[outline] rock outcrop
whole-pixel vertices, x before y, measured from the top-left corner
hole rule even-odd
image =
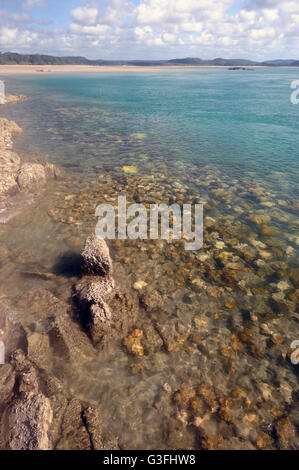
[[[112,261],[110,257],[109,249],[107,243],[93,234],[89,236],[86,240],[83,252],[82,253],[83,264],[82,268],[83,274],[98,276],[104,276],[112,272]]]
[[[72,317],[71,307],[45,289],[41,288],[29,291],[17,301],[13,311],[4,301],[0,306],[0,318],[12,316],[14,323],[19,324],[19,333],[23,335],[22,341],[23,347],[6,356],[7,364],[0,366],[0,450],[34,450],[63,449],[67,450],[118,449],[117,440],[105,433],[97,409],[91,408],[88,403],[84,403],[70,394],[66,393],[62,384],[56,375],[57,371],[62,376],[69,374],[71,368],[75,375],[77,368],[81,370],[96,357],[97,353],[87,335]],[[38,311],[40,327],[32,329],[32,322]],[[2,331],[7,332],[7,323],[1,322]],[[30,308],[31,314],[24,315]],[[8,341],[7,346],[16,344]]]
[[[80,313],[80,317],[83,324],[88,330],[93,343],[98,346],[103,346],[107,341],[113,337],[122,336],[126,335],[136,320],[138,312],[138,303],[136,293],[123,291],[118,283],[117,284],[112,276],[112,262],[107,243],[94,235],[90,235],[87,239],[82,254],[82,268],[83,278],[79,281],[75,287],[75,293]]]
[[[0,397],[0,407],[6,405],[1,417],[0,432],[0,447],[5,450],[49,450],[51,446],[48,435],[53,417],[50,401],[39,389],[36,371],[21,350],[16,350],[11,358],[11,364],[7,364],[1,367],[1,371],[3,374],[4,389]]]
[[[26,101],[29,99],[27,96],[21,94],[19,95],[6,94],[5,97],[5,101],[4,105],[14,104]]]
[[[50,445],[48,437],[48,433],[53,417],[52,410],[49,399],[42,394],[33,391],[24,393],[21,397],[13,401],[12,405],[7,408],[4,413],[2,419],[2,434],[4,437],[4,448],[7,450],[50,450]]]
[[[12,398],[14,393],[13,391],[15,383],[15,373],[12,366],[9,364],[5,364],[1,366],[0,367],[0,373],[1,371],[0,380],[0,413],[2,412],[2,408],[3,408],[9,403]]]
[[[27,193],[38,194],[45,187],[46,183],[49,179],[57,179],[60,175],[60,170],[54,165],[45,163],[27,162],[22,162],[20,156],[13,151],[13,138],[22,133],[22,129],[14,122],[0,117],[0,211],[6,210],[11,203],[12,197],[20,193]]]
[[[56,377],[37,368],[22,350],[15,350],[10,357],[10,362],[0,367],[0,411],[1,415],[0,428],[0,450],[7,450],[115,450],[119,449],[117,439],[106,432],[103,428],[98,409],[82,403],[78,398],[64,395],[62,385]]]

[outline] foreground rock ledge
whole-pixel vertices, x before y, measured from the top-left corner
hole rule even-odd
[[[71,450],[118,449],[117,439],[104,430],[99,407],[93,409],[89,403],[83,402],[66,391],[61,381],[56,376],[57,372],[68,375],[71,368],[76,374],[76,368],[83,370],[84,365],[94,359],[97,353],[86,334],[72,318],[70,307],[47,290],[42,288],[29,291],[13,305],[7,303],[5,309],[7,316],[13,311],[20,322],[18,341],[25,345],[23,349],[15,349],[10,356],[6,356],[7,364],[0,366],[0,450],[37,450],[58,449]],[[26,317],[30,305],[31,311],[39,312],[42,322],[46,329],[44,333],[30,331]],[[12,331],[8,325],[2,324],[3,331],[8,334]]]
[[[21,397],[13,401],[12,405],[6,409],[2,418],[6,428],[2,432],[4,435],[5,449],[12,450],[50,450],[50,445],[48,437],[48,432],[53,418],[53,414],[49,399],[40,393],[28,392]]]

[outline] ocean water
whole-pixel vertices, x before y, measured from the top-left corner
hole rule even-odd
[[[290,69],[264,69],[246,73],[223,70],[163,73],[125,74],[54,75],[11,78],[8,84],[9,90],[26,92],[33,99],[21,108],[9,110],[7,114],[16,115],[27,130],[23,140],[28,146],[41,146],[57,160],[61,159],[71,165],[76,154],[80,152],[84,168],[99,160],[106,162],[109,157],[105,151],[106,135],[116,135],[125,140],[133,133],[141,132],[147,134],[146,148],[153,160],[161,152],[170,160],[215,164],[221,171],[224,167],[233,176],[251,175],[272,185],[275,190],[279,189],[293,195],[298,191],[298,106],[291,104],[291,81],[298,79],[298,70]],[[124,153],[127,149],[120,145],[119,151]]]
[[[129,202],[202,202],[204,206],[204,248],[198,252],[185,252],[182,245],[160,241],[110,242],[113,259],[123,267],[131,284],[141,280],[147,283],[146,292],[158,291],[163,300],[163,306],[141,314],[136,326],[143,331],[150,322],[163,340],[163,346],[150,353],[135,357],[121,343],[112,344],[108,351],[79,364],[76,371],[66,363],[62,366],[57,357],[52,373],[58,377],[68,392],[100,408],[104,425],[117,435],[122,449],[195,448],[224,446],[230,448],[298,447],[298,436],[293,434],[284,445],[278,437],[279,418],[286,417],[294,427],[298,426],[298,367],[290,362],[290,344],[299,338],[298,297],[298,213],[299,107],[290,103],[291,82],[299,78],[297,70],[284,68],[237,72],[207,69],[199,71],[145,73],[12,76],[6,79],[8,92],[27,94],[31,100],[1,109],[1,115],[16,121],[25,131],[14,144],[17,151],[46,159],[59,165],[65,171],[65,179],[50,188],[37,203],[24,209],[21,215],[0,227],[0,242],[10,250],[10,261],[0,268],[1,293],[17,304],[18,320],[27,331],[34,332],[45,314],[32,306],[24,294],[38,287],[45,287],[61,299],[70,302],[73,286],[79,275],[74,262],[88,233],[96,227],[95,208],[101,201],[116,203],[118,194],[126,194]],[[207,387],[209,399],[204,398],[200,385]],[[123,171],[126,166],[135,168],[135,174]]]

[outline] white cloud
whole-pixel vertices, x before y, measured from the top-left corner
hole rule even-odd
[[[84,7],[79,7],[74,9],[70,11],[71,18],[76,22],[82,25],[86,25],[88,26],[95,25],[97,20],[98,14],[99,13],[97,8],[93,8],[82,6]]]
[[[70,31],[73,33],[83,35],[90,35],[94,36],[101,35],[104,33],[106,33],[109,28],[109,26],[107,25],[103,25],[99,24],[92,26],[85,26],[74,23],[73,22],[70,26]]]
[[[22,5],[22,8],[26,10],[33,9],[31,8],[38,7],[44,7],[47,5],[45,0],[25,0]]]
[[[4,26],[0,31],[0,44],[9,48],[14,47],[23,47],[30,46],[38,37],[37,33],[32,32],[28,30],[21,31],[17,28],[10,28]]]
[[[24,23],[29,21],[30,19],[30,17],[28,13],[24,12],[20,13],[15,13],[10,16],[13,21],[19,23]]]

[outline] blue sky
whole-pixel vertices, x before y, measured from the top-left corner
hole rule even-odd
[[[117,59],[162,59],[187,56],[207,58],[221,57],[258,59],[289,58],[299,58],[298,48],[299,32],[299,2],[291,0],[65,0],[0,0],[0,50],[24,53],[43,53],[59,55],[83,55],[90,58]]]

